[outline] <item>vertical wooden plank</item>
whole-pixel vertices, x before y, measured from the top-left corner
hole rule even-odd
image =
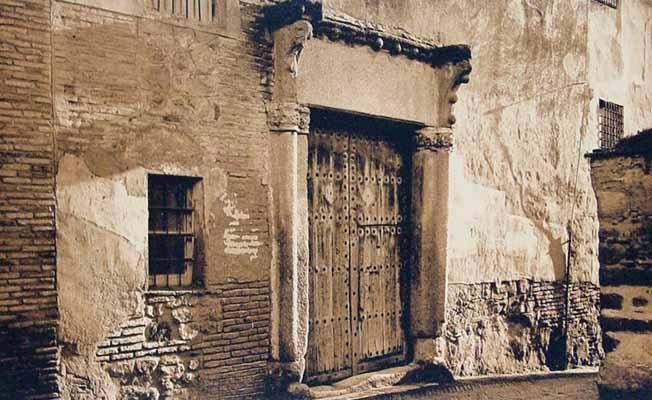
[[[311,134],[309,141],[309,172],[310,250],[310,323],[307,376],[323,381],[335,376],[350,374],[350,336],[348,249],[348,218],[341,214],[348,214],[348,178],[341,172],[345,165],[344,158],[344,147],[348,145],[348,138],[331,132],[325,133],[315,129]]]
[[[315,245],[316,234],[315,233],[316,223],[315,219],[319,217],[315,213],[314,206],[315,202],[314,197],[314,188],[317,183],[315,175],[315,150],[316,134],[309,135],[309,142],[307,176],[308,207],[309,215],[309,280],[309,308],[308,345],[306,357],[306,374],[308,378],[315,374],[316,362],[315,332],[314,299],[315,276],[316,272],[315,261],[316,256]],[[195,2],[193,0],[191,13],[194,19],[195,11]]]
[[[359,307],[359,297],[360,275],[359,264],[360,260],[359,247],[355,247],[358,241],[358,232],[357,219],[360,218],[359,201],[360,196],[358,182],[357,183],[359,173],[358,146],[359,144],[356,135],[352,134],[349,137],[350,148],[349,157],[349,236],[348,242],[350,254],[350,304],[352,323],[351,351],[352,353],[352,369],[354,374],[358,373],[358,368],[361,349],[361,325]]]
[[[335,370],[340,372],[349,368],[348,350],[350,345],[348,336],[350,331],[348,327],[349,315],[348,309],[349,299],[348,276],[348,247],[344,243],[348,233],[347,223],[344,218],[344,205],[348,203],[348,197],[346,169],[344,160],[346,156],[348,144],[348,137],[341,132],[337,132],[335,138],[336,142],[333,168],[336,197],[334,205],[334,220],[336,237],[335,244],[335,263],[334,294],[334,309],[335,327],[334,331],[335,345]]]

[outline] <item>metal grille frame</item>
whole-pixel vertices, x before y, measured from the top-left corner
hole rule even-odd
[[[611,149],[623,138],[624,132],[624,107],[615,103],[600,99],[598,112],[599,116],[600,148],[603,149]]]

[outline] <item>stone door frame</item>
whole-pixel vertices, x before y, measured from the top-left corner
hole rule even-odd
[[[467,83],[471,71],[470,52],[467,46],[438,47],[358,26],[325,20],[319,0],[292,0],[265,8],[265,18],[274,41],[274,82],[272,100],[267,104],[268,122],[270,130],[270,181],[272,196],[272,220],[273,256],[271,270],[272,294],[272,358],[270,372],[278,390],[283,390],[303,380],[308,339],[309,250],[307,180],[308,140],[311,105],[298,102],[296,78],[300,72],[300,56],[306,42],[316,33],[333,41],[344,40],[350,44],[369,46],[393,56],[406,54],[415,62],[424,62],[443,71],[441,84],[432,91],[439,91],[437,116],[438,126],[425,126],[417,121],[405,121],[422,127],[414,132],[414,152],[410,154],[412,169],[411,211],[412,243],[409,275],[410,279],[409,329],[407,343],[415,360],[428,360],[437,356],[435,339],[440,336],[445,322],[449,179],[449,163],[455,118],[452,114],[452,106],[457,100],[456,92],[461,84]]]

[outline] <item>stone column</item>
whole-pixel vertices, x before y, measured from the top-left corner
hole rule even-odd
[[[412,161],[412,215],[413,237],[410,281],[411,331],[414,343],[414,361],[432,360],[437,354],[435,338],[441,335],[445,320],[447,277],[446,269],[447,261],[448,202],[449,194],[449,159],[452,142],[452,129],[448,128],[425,127],[418,131],[416,137],[416,147]]]
[[[275,382],[285,390],[289,384],[301,382],[305,368],[305,357],[307,349],[309,312],[308,307],[308,261],[309,263],[307,186],[308,128],[308,110],[293,103],[273,104],[274,109],[269,110],[272,135],[270,142],[271,176],[275,269],[273,289],[276,299],[275,322],[278,341],[276,355]]]
[[[271,133],[270,144],[270,178],[272,201],[273,260],[271,269],[272,291],[272,353],[271,374],[276,393],[295,392],[305,390],[305,386],[300,384],[305,370],[305,358],[308,343],[309,297],[309,283],[308,279],[309,255],[307,182],[309,109],[299,104],[296,99],[296,86],[295,79],[299,72],[299,59],[304,43],[312,37],[312,25],[302,20],[274,31],[274,57],[275,83],[273,99],[267,106],[269,128]]]

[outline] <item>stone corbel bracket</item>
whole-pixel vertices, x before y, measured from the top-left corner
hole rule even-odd
[[[469,83],[469,76],[472,70],[470,60],[466,59],[445,65],[441,67],[445,75],[442,81],[441,96],[439,115],[441,119],[439,125],[442,126],[452,127],[456,122],[456,118],[453,112],[453,105],[458,102],[457,91],[461,85]]]

